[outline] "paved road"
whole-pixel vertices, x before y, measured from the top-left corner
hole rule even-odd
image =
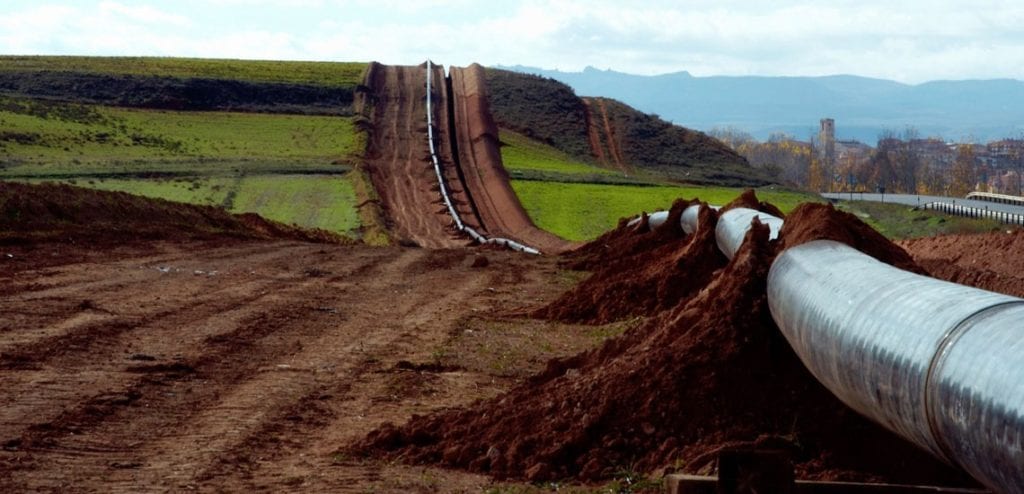
[[[1024,207],[969,199],[938,196],[901,194],[852,193],[852,200],[858,200],[904,204],[914,206],[922,205],[932,202],[940,202],[951,203],[963,206],[1024,215]],[[851,200],[851,193],[822,193],[821,195],[827,199],[834,200]]]

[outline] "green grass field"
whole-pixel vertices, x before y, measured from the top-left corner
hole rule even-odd
[[[518,133],[502,129],[500,136],[503,145],[501,149],[502,160],[507,170],[511,172],[550,172],[571,175],[616,175],[617,172],[584,163],[553,147],[531,139]]]
[[[84,187],[112,191],[119,191],[143,196],[193,204],[223,207],[232,213],[255,213],[272,220],[308,228],[319,228],[354,238],[358,237],[360,223],[354,205],[356,201],[353,185],[348,175],[315,175],[302,175],[211,176],[171,179],[104,179],[85,177],[63,182]]]
[[[539,227],[570,240],[590,240],[615,227],[620,218],[637,216],[644,211],[650,212],[667,209],[676,198],[698,198],[712,204],[723,205],[735,199],[744,190],[739,188],[710,187],[643,186],[527,181],[512,181],[513,187],[531,218]],[[757,192],[760,199],[774,204],[786,213],[802,202],[823,200],[812,195],[782,190],[761,189]]]
[[[348,117],[216,112],[177,112],[120,108],[0,98],[0,179],[30,181],[59,181],[97,189],[121,191],[145,196],[195,204],[220,206],[234,213],[253,212],[270,219],[303,227],[320,228],[351,237],[358,237],[360,224],[356,212],[353,185],[346,173],[351,170],[350,162],[363,152],[364,142]]]
[[[905,205],[865,201],[840,201],[836,208],[853,214],[888,238],[893,239],[900,239],[949,234],[963,234],[987,232],[997,230],[1015,228],[1003,225],[996,221],[966,218],[925,210],[916,210],[909,206]]]
[[[313,62],[153,57],[94,57],[72,56],[0,56],[0,71],[62,71],[118,75],[163,76],[185,78],[203,78],[265,82],[296,83],[332,87],[353,87],[361,82],[366,63],[358,62]]]
[[[0,98],[0,158],[1,174],[11,175],[19,165],[27,165],[36,173],[72,172],[83,164],[92,166],[121,165],[127,162],[226,160],[248,159],[328,162],[360,152],[364,145],[356,132],[351,118],[322,116],[212,112],[177,112],[116,108]]]

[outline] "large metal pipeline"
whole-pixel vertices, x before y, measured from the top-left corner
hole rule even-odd
[[[760,222],[769,226],[770,230],[770,239],[776,239],[782,226],[783,220],[772,215],[748,208],[734,208],[720,215],[716,229],[716,243],[720,250],[731,260],[742,243],[744,237],[753,219],[757,217]],[[686,234],[692,234],[699,226],[699,212],[701,205],[695,203],[684,210],[680,218],[680,225]],[[669,211],[658,211],[648,215],[648,227],[652,229],[659,227],[667,221]],[[628,222],[627,226],[636,226],[643,218],[634,218]],[[716,206],[708,206],[716,210],[720,209]]]
[[[1024,326],[1024,299],[950,283],[900,270],[835,241],[818,240],[785,250],[778,256],[769,270],[767,299],[773,319],[809,371],[845,404],[949,463],[960,467],[988,487],[1001,492],[1024,492]],[[722,213],[716,227],[716,242],[726,257],[733,258],[755,217],[769,226],[774,239],[783,225],[782,219],[742,207]],[[696,229],[697,206],[689,207],[680,222],[689,234]]]
[[[768,303],[775,322],[811,373],[848,406],[950,463],[958,465],[987,486],[1004,492],[1024,492],[1024,326],[1024,300],[910,273],[878,261],[846,245],[822,239],[785,250],[773,263],[768,276]]]

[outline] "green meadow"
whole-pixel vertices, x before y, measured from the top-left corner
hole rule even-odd
[[[698,198],[710,204],[723,205],[731,201],[744,191],[740,188],[675,186],[671,185],[644,186],[530,181],[516,180],[512,185],[531,218],[540,227],[570,240],[581,241],[590,240],[615,227],[620,218],[634,217],[645,211],[649,212],[668,209],[674,200],[680,198],[690,199]],[[760,199],[774,204],[785,212],[792,210],[798,203],[811,201],[822,202],[821,198],[809,194],[764,188],[756,191]]]
[[[0,164],[4,167],[0,173],[10,175],[22,165],[29,165],[25,173],[66,170],[72,171],[81,165],[118,166],[127,162],[229,160],[250,159],[328,162],[359,153],[363,145],[349,117],[216,112],[180,112],[118,108],[12,99],[0,99]]]
[[[634,178],[629,184],[620,172],[581,162],[554,148],[530,139],[520,134],[502,129],[501,133],[503,162],[513,178],[512,186],[533,221],[540,227],[570,240],[580,241],[590,240],[615,227],[620,218],[633,217],[645,211],[650,212],[667,209],[676,198],[698,198],[711,204],[722,205],[732,201],[744,191],[740,188],[692,186],[684,186]],[[814,195],[774,188],[764,188],[757,191],[759,198],[774,204],[786,213],[802,202],[823,200]]]
[[[90,188],[113,190],[195,204],[219,206],[236,213],[253,212],[272,220],[312,228],[320,228],[351,237],[358,237],[360,224],[355,208],[356,199],[349,173],[353,160],[363,149],[362,135],[356,132],[351,117],[215,112],[180,112],[118,108],[6,98],[0,100],[0,179],[31,181],[60,181]]]
[[[218,59],[157,57],[95,57],[73,56],[0,56],[0,71],[18,72],[55,71],[118,75],[157,76],[185,78],[204,78],[258,82],[294,83],[331,87],[354,87],[362,81],[362,74],[367,64],[360,62],[320,62]]]

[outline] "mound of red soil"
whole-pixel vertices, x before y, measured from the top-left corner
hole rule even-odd
[[[684,209],[700,201],[680,199],[674,202],[665,223],[652,231],[647,228],[647,218],[631,228],[624,219],[618,227],[569,254],[563,266],[572,269],[594,269],[593,274],[554,302],[534,312],[533,316],[571,322],[602,324],[632,316],[651,314],[672,308],[708,284],[715,272],[726,264],[727,260],[716,246],[714,227],[718,213],[706,207],[701,212],[700,225],[707,225],[688,238],[680,226],[680,218]],[[752,189],[747,189],[736,199],[723,207],[722,211],[740,207],[754,209],[780,217],[785,215],[773,205],[760,201]]]
[[[60,184],[28,184],[0,182],[0,243],[10,244],[29,243],[40,241],[120,243],[142,240],[200,239],[226,236],[246,238],[279,238],[332,243],[346,243],[350,241],[334,234],[320,230],[306,230],[270,221],[254,214],[233,215],[217,207],[191,205],[142,197],[120,192],[101,191]]]
[[[901,269],[921,274],[926,273],[904,249],[890,241],[852,214],[837,210],[830,204],[804,203],[793,210],[787,218],[780,233],[779,251],[815,240],[831,240],[844,243],[875,258]]]
[[[596,239],[564,254],[559,263],[561,267],[576,270],[594,270],[628,257],[644,252],[662,243],[676,241],[683,238],[685,234],[679,225],[679,219],[684,209],[699,201],[678,199],[672,203],[669,213],[670,218],[658,228],[652,230],[649,226],[646,211],[641,218],[641,222],[632,226],[628,224],[633,218],[621,218],[616,228],[603,234]]]
[[[931,276],[953,282],[1024,298],[1024,229],[969,235],[951,235],[905,240],[899,242]]]
[[[716,247],[713,224],[717,221],[717,212],[707,207],[701,209],[700,225],[710,225],[687,237],[680,226],[681,212],[694,202],[679,200],[673,206],[665,223],[650,232],[633,232],[608,239],[613,242],[598,244],[606,249],[594,258],[600,259],[600,269],[588,278],[550,304],[534,312],[533,316],[571,322],[602,324],[637,315],[648,315],[672,308],[707,285],[715,272],[726,264],[727,260]]]
[[[786,218],[786,216],[782,211],[772,204],[761,201],[757,198],[756,193],[753,189],[745,189],[738,197],[721,208],[719,212],[722,213],[731,209],[740,208],[745,208],[752,209],[775,216],[779,218]]]
[[[462,409],[415,417],[404,426],[385,425],[354,446],[353,451],[489,473],[494,476],[546,480],[573,477],[586,481],[608,477],[621,468],[649,472],[680,464],[684,472],[712,472],[717,451],[741,443],[790,449],[799,477],[939,484],[971,483],[968,478],[846,408],[807,372],[770,319],[765,293],[766,275],[775,251],[765,226],[755,223],[742,249],[698,293],[598,349],[568,359],[551,361],[545,371],[504,395]],[[782,243],[791,245],[814,237],[838,238],[863,230],[854,219],[831,210],[811,208],[790,215]],[[678,250],[691,244],[677,242]],[[896,251],[879,249],[880,255]]]

